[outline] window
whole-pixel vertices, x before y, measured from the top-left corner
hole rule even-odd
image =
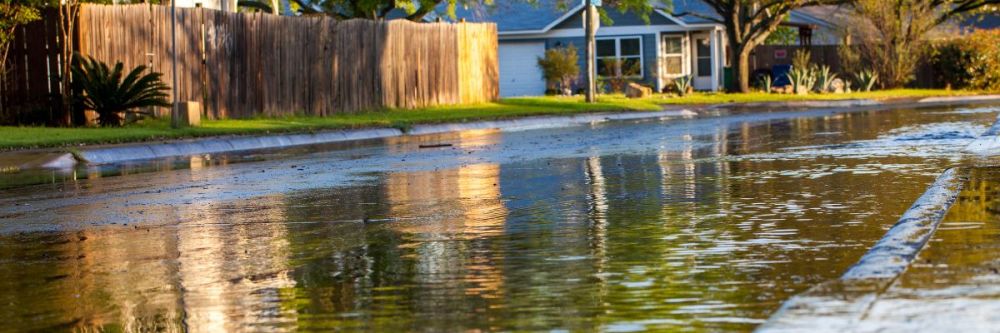
[[[614,38],[600,39],[596,41],[596,46],[597,68],[599,76],[614,76],[643,77],[643,66],[641,37],[623,37],[621,38]]]
[[[696,47],[697,59],[697,75],[702,77],[707,76],[711,76],[711,53],[710,40],[707,38],[698,38]]]
[[[664,35],[662,39],[663,73],[665,75],[678,75],[683,74],[683,36],[678,36]]]

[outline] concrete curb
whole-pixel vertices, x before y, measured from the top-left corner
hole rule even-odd
[[[896,224],[853,266],[838,279],[812,287],[808,290],[789,299],[765,322],[754,332],[848,332],[857,331],[857,325],[863,320],[871,305],[879,299],[879,295],[905,270],[934,233],[946,213],[957,198],[966,178],[962,171],[948,168],[902,216]]]
[[[683,116],[690,117],[696,114],[693,110],[715,110],[743,108],[748,109],[804,108],[824,108],[844,112],[876,109],[884,107],[925,107],[941,105],[1000,102],[1000,95],[930,98],[915,100],[880,102],[872,100],[809,101],[726,104],[685,108],[679,106],[664,111],[644,112],[597,113],[566,116],[543,116],[504,120],[460,123],[417,125],[404,132],[398,129],[388,128],[326,131],[313,134],[288,134],[220,137],[178,140],[158,143],[136,143],[81,149],[77,155],[84,162],[94,165],[163,158],[206,154],[284,148],[300,146],[385,138],[407,135],[419,135],[481,129],[497,129],[503,131],[516,131],[547,128],[566,127],[597,122],[648,119]],[[71,168],[76,164],[60,161],[54,164],[43,166],[47,168]]]
[[[861,279],[883,279],[896,277],[905,270],[934,233],[946,213],[957,198],[963,186],[963,178],[956,169],[949,169],[942,173],[900,218],[896,224],[853,266],[844,273],[841,278],[846,280]]]

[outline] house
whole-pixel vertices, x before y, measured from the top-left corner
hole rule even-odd
[[[213,9],[231,12],[235,12],[237,8],[237,0],[176,0],[176,6],[182,8],[193,8],[197,6],[200,6],[204,8]]]
[[[656,8],[648,17],[648,23],[635,13],[622,13],[612,8],[606,11],[613,24],[599,27],[596,37],[596,57],[599,76],[619,72],[660,90],[674,78],[689,75],[693,78],[693,87],[698,90],[717,91],[723,87],[724,69],[727,65],[727,45],[723,26],[699,16],[716,16],[715,12],[701,0],[673,0],[673,13],[697,13],[701,15],[672,15],[662,8]],[[555,0],[539,0],[535,5],[519,1],[499,3],[493,7],[456,8],[456,18],[474,22],[495,22],[498,26],[500,79],[500,95],[506,97],[512,96],[543,95],[547,86],[536,61],[547,49],[571,45],[578,47],[581,68],[585,68],[584,10],[584,2],[560,6]],[[802,12],[791,16],[789,24],[808,29],[820,20]]]

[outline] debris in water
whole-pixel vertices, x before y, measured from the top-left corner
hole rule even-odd
[[[453,146],[453,144],[447,143],[443,143],[441,144],[435,144],[419,145],[419,148],[423,149],[424,148],[434,148],[449,147]]]

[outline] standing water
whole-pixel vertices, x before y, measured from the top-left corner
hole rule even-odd
[[[620,332],[659,329],[686,331],[749,331],[762,322],[789,297],[825,280],[836,278],[868,249],[943,169],[962,160],[959,150],[991,125],[1000,107],[973,107],[836,113],[815,111],[733,114],[710,118],[602,123],[589,126],[508,133],[478,131],[400,138],[333,149],[314,149],[256,155],[205,156],[54,174],[48,184],[0,186],[0,321],[11,330],[287,331],[292,330],[457,331],[535,330]],[[24,184],[14,174],[1,179],[5,184]]]

